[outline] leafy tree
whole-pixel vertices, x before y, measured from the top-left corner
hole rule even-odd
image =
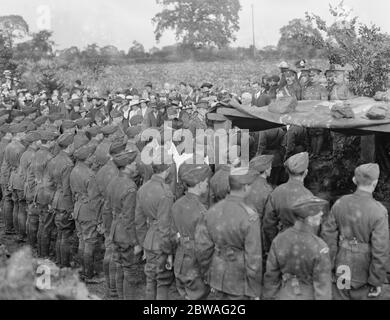
[[[319,54],[318,50],[311,44],[306,43],[305,40],[308,37],[317,37],[321,36],[318,30],[311,27],[309,23],[302,19],[293,19],[287,25],[282,27],[280,30],[281,37],[278,43],[278,49],[283,56],[287,56],[290,58],[298,58],[302,57],[313,58]]]
[[[0,69],[1,75],[5,69],[14,69],[14,65],[12,64],[12,60],[13,54],[12,49],[7,46],[6,45],[6,40],[1,34],[0,37]]]
[[[143,45],[137,41],[133,41],[132,46],[129,50],[128,53],[128,57],[134,59],[141,58],[145,57],[145,50]]]
[[[6,47],[13,48],[15,40],[22,39],[28,35],[29,31],[29,27],[26,21],[21,16],[17,15],[9,15],[5,16],[0,16],[0,34],[5,38],[6,42]]]
[[[54,55],[53,50],[54,42],[50,39],[52,35],[52,31],[43,30],[32,35],[32,39],[28,41],[17,44],[14,50],[14,58],[17,60],[29,59],[35,61],[42,59],[51,59]]]
[[[87,48],[81,52],[80,57],[81,64],[84,65],[90,69],[93,73],[96,79],[103,71],[103,70],[107,63],[107,61],[101,54],[101,50],[99,46],[95,43],[87,46]]]
[[[181,41],[182,45],[192,48],[197,48],[207,46],[216,46],[220,48],[226,46],[237,38],[233,34],[239,30],[239,12],[241,8],[239,0],[155,0],[159,4],[165,8],[152,19],[155,26],[155,37],[158,42],[165,31],[171,29],[175,31],[177,41]]]
[[[390,35],[381,32],[379,27],[372,25],[368,26],[358,22],[358,18],[351,15],[351,11],[346,10],[342,1],[335,7],[330,6],[330,12],[335,21],[329,27],[324,20],[318,15],[306,13],[306,19],[319,33],[304,37],[306,42],[326,51],[330,64],[338,64],[342,66],[348,65],[352,67],[352,71],[349,74],[349,81],[351,89],[358,95],[369,96],[373,96],[378,90],[385,90],[388,77],[390,70]]]

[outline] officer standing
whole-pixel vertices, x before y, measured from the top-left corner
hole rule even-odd
[[[245,204],[245,198],[250,190],[250,186],[258,176],[257,172],[244,167],[232,169],[229,177],[230,193],[225,199],[215,205],[205,213],[204,217],[197,226],[195,234],[195,249],[202,272],[207,282],[213,290],[217,299],[225,300],[258,299],[261,295],[262,269],[262,248],[259,216],[256,211]]]
[[[264,298],[269,299],[275,298],[279,300],[331,300],[332,295],[331,284],[331,266],[328,247],[322,239],[315,235],[315,230],[320,225],[322,215],[326,212],[328,205],[327,201],[311,196],[298,199],[292,206],[292,210],[297,219],[293,227],[289,228],[277,236],[273,241],[268,256],[266,272],[264,276]]]
[[[48,173],[48,164],[54,157],[52,153],[55,145],[55,140],[58,136],[58,133],[46,130],[40,130],[40,140],[38,141],[39,149],[32,160],[31,165],[32,177],[35,179],[33,183],[34,197],[33,203],[36,210],[32,210],[28,213],[34,216],[37,211],[39,218],[39,222],[37,234],[38,250],[38,256],[44,258],[49,257],[49,252],[52,234],[55,228],[54,221],[54,216],[49,211],[49,205],[51,206],[55,191],[52,181]],[[35,219],[29,219],[34,224],[29,226],[29,229],[33,234],[36,229],[35,223]],[[43,232],[46,226],[46,233]],[[34,234],[30,235],[34,239]]]
[[[284,129],[279,127],[259,132],[259,137],[257,151],[257,156],[264,155],[273,155],[272,169],[270,178],[270,182],[273,186],[277,186],[281,181],[283,177],[283,160],[285,156],[285,149],[283,146],[283,142],[285,138],[286,133]]]
[[[259,175],[252,185],[249,193],[245,199],[245,202],[256,210],[259,215],[260,221],[262,221],[264,215],[265,207],[267,200],[273,189],[268,183],[266,179],[270,177],[274,155],[260,155],[252,159],[249,164],[250,168],[257,171]]]
[[[132,178],[137,169],[135,161],[137,155],[137,151],[125,151],[114,156],[113,160],[119,171],[119,175],[111,181],[107,188],[108,202],[108,206],[112,209],[113,219],[109,238],[113,244],[113,260],[116,264],[116,288],[119,299],[130,300],[136,300],[135,288],[137,283],[137,267],[141,260],[142,254],[142,248],[139,243],[137,238],[135,220],[135,214],[137,187]]]
[[[379,297],[386,279],[386,264],[389,256],[389,231],[387,210],[382,204],[374,199],[372,194],[377,186],[380,173],[378,164],[369,163],[356,167],[353,182],[358,186],[355,193],[341,197],[334,205],[327,220],[322,225],[321,236],[329,246],[332,264],[334,268],[336,280],[333,293],[335,299],[350,300],[358,300]]]
[[[294,225],[296,218],[292,210],[295,200],[303,196],[312,196],[312,194],[304,185],[304,180],[308,173],[309,157],[308,153],[304,152],[295,155],[289,158],[285,163],[289,176],[289,180],[284,184],[277,187],[270,195],[266,205],[263,221],[263,229],[265,242],[264,247],[267,253],[273,240],[279,232],[284,230]]]
[[[167,154],[167,150],[163,148],[158,148],[153,156],[152,163],[154,174],[148,182],[141,187],[137,193],[136,210],[136,229],[139,242],[143,247],[146,258],[145,272],[146,276],[146,297],[150,300],[168,300],[168,290],[173,281],[173,273],[172,268],[174,247],[172,231],[172,224],[171,209],[174,202],[174,197],[170,185],[165,182],[173,173],[172,171],[176,170],[171,157]]]
[[[46,234],[50,234],[52,229],[57,228],[56,253],[56,262],[62,267],[70,267],[71,253],[71,248],[70,239],[75,228],[73,218],[72,220],[73,204],[72,195],[70,187],[70,174],[74,165],[71,159],[74,136],[74,133],[67,132],[61,135],[57,140],[57,145],[60,149],[59,153],[49,162],[47,168],[49,177],[52,182],[52,185],[55,191],[50,207],[50,214],[54,215],[53,218],[53,224],[45,225],[43,232]]]
[[[195,255],[195,248],[194,235],[196,226],[207,210],[201,200],[201,196],[208,192],[209,179],[212,173],[209,165],[183,164],[179,169],[180,179],[188,189],[185,195],[175,202],[172,208],[172,215],[174,227],[174,231],[177,232],[179,243],[176,253],[174,264],[175,275],[176,279],[176,286],[181,296],[189,300],[196,300],[205,299],[209,293],[209,288],[203,281],[198,262]]]

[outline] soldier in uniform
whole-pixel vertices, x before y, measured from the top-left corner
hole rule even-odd
[[[322,225],[321,236],[329,246],[332,265],[335,273],[336,280],[333,293],[335,299],[350,300],[358,300],[379,297],[386,279],[386,266],[389,256],[389,231],[387,210],[382,204],[374,199],[372,195],[377,185],[380,173],[378,164],[369,163],[356,167],[353,181],[358,188],[355,193],[341,197],[334,205],[327,219]]]
[[[308,173],[309,157],[308,153],[304,152],[295,155],[289,158],[285,163],[289,176],[288,182],[277,187],[270,195],[266,205],[263,221],[263,228],[265,244],[263,245],[267,253],[273,240],[279,232],[284,230],[294,225],[296,218],[292,210],[293,205],[295,200],[303,196],[312,196],[312,193],[307,189],[305,187],[303,182]]]
[[[257,151],[257,155],[273,155],[273,159],[272,168],[270,179],[270,183],[274,186],[278,185],[283,177],[283,161],[285,154],[285,150],[283,146],[284,137],[286,133],[282,128],[274,128],[272,129],[266,130],[259,132],[259,137]]]
[[[96,283],[102,280],[94,277],[96,273],[94,269],[94,256],[96,252],[98,241],[98,230],[100,210],[102,203],[98,198],[96,186],[95,176],[92,170],[87,166],[86,161],[95,151],[97,145],[93,140],[87,144],[75,150],[73,155],[77,162],[70,175],[70,185],[74,201],[74,206],[73,217],[77,225],[79,240],[79,257],[82,262],[82,276],[87,283]]]
[[[332,296],[331,277],[331,266],[329,254],[329,249],[325,242],[314,233],[320,224],[322,215],[326,212],[328,202],[319,198],[313,197],[304,197],[299,199],[292,205],[292,210],[297,219],[293,227],[289,228],[280,234],[273,240],[268,257],[266,271],[264,278],[264,298],[269,299],[275,298],[279,300],[331,300]]]
[[[113,160],[119,171],[119,175],[111,181],[107,187],[108,205],[112,209],[113,219],[109,238],[113,244],[113,260],[116,264],[116,288],[119,299],[130,300],[136,300],[135,289],[137,282],[137,267],[141,260],[142,254],[142,248],[138,242],[136,233],[135,214],[137,187],[135,183],[131,178],[136,170],[136,164],[134,161],[137,155],[137,151],[126,151],[114,156]]]
[[[4,190],[3,194],[4,198],[4,202],[3,207],[5,220],[6,234],[14,234],[17,230],[18,224],[17,216],[18,218],[18,202],[14,203],[15,195],[13,198],[13,178],[17,172],[20,162],[20,158],[25,150],[25,146],[21,143],[21,139],[25,136],[25,126],[19,123],[14,123],[10,125],[9,129],[13,136],[12,140],[6,147],[4,151],[4,157],[1,169],[2,178],[4,186]]]
[[[107,287],[107,296],[115,297],[117,295],[116,288],[116,265],[112,260],[112,256],[114,248],[110,236],[109,238],[113,216],[112,215],[112,211],[109,206],[109,202],[107,191],[107,187],[113,179],[117,177],[119,173],[119,171],[113,160],[113,156],[122,152],[126,149],[123,143],[112,146],[113,142],[109,145],[108,154],[109,160],[100,168],[96,174],[96,184],[100,195],[98,195],[103,203],[99,219],[97,220],[102,221],[101,228],[105,238],[105,252],[103,262],[103,268],[105,275]],[[106,151],[102,148],[94,153],[98,159],[103,159],[107,157]]]
[[[27,234],[26,231],[27,209],[27,205],[25,193],[25,186],[27,175],[28,170],[31,163],[31,160],[37,149],[36,144],[36,140],[37,142],[40,138],[39,134],[38,131],[28,132],[25,137],[21,140],[22,144],[27,148],[25,152],[21,155],[20,160],[20,164],[17,172],[14,176],[13,181],[13,188],[14,210],[18,212],[14,213],[17,217],[18,231],[19,235],[18,241],[25,242]]]
[[[172,226],[171,209],[174,202],[174,196],[171,187],[166,182],[175,167],[170,156],[168,156],[166,148],[158,148],[155,152],[152,159],[152,163],[154,174],[150,180],[140,188],[137,193],[136,210],[136,229],[139,242],[143,247],[146,258],[145,272],[146,276],[146,297],[150,300],[168,300],[168,290],[173,281],[173,273],[172,268],[174,248],[172,233]]]
[[[316,68],[310,68],[309,81],[303,86],[302,91],[302,100],[328,100],[328,93],[325,87],[319,83],[319,77],[322,71]],[[308,134],[310,138],[311,142],[311,150],[313,155],[319,155],[321,151],[323,144],[325,132],[325,129],[317,128],[308,128]]]
[[[57,144],[60,150],[58,154],[48,163],[47,170],[55,192],[49,209],[53,217],[52,225],[45,225],[44,232],[46,234],[46,228],[50,230],[57,228],[56,253],[56,260],[60,267],[70,267],[71,255],[71,245],[70,240],[75,228],[74,222],[72,218],[73,206],[72,194],[70,187],[70,175],[74,165],[72,160],[70,157],[73,152],[72,148],[73,148],[74,133],[67,132],[58,137]]]
[[[54,220],[54,216],[49,210],[49,205],[51,206],[55,191],[52,181],[48,173],[48,164],[54,157],[52,153],[55,145],[55,140],[58,136],[58,133],[47,130],[39,130],[40,135],[40,139],[38,142],[39,148],[31,162],[31,173],[28,178],[30,186],[34,190],[33,207],[29,211],[31,225],[27,226],[30,233],[29,238],[35,238],[36,222],[35,214],[38,213],[39,217],[39,223],[37,233],[38,256],[44,258],[49,256],[50,247],[52,234],[55,229]]]
[[[267,182],[267,178],[270,177],[274,155],[260,155],[252,159],[249,164],[249,168],[258,171],[259,175],[252,185],[249,193],[245,199],[246,204],[250,205],[256,210],[259,215],[260,221],[262,221],[264,215],[265,207],[267,200],[273,189]]]
[[[296,72],[293,70],[289,69],[284,73],[285,77],[286,83],[285,85],[280,86],[277,92],[277,98],[286,97],[294,97],[298,100],[302,100],[302,91],[297,79]]]
[[[194,111],[190,117],[189,124],[188,122],[189,128],[189,129],[193,135],[194,136],[196,136],[196,129],[201,129],[206,130],[207,128],[206,119],[206,115],[208,111],[208,101],[202,99],[197,103],[196,104],[196,111]]]
[[[195,249],[202,273],[215,294],[216,299],[226,300],[257,299],[261,296],[262,268],[262,248],[259,216],[255,210],[245,204],[245,198],[250,190],[250,186],[258,176],[257,172],[244,167],[232,169],[229,177],[230,193],[227,197],[206,212],[203,219],[198,223],[195,234]]]
[[[180,167],[180,179],[188,189],[185,195],[175,202],[172,208],[172,214],[174,229],[178,236],[179,244],[175,255],[174,268],[176,280],[176,286],[181,296],[189,300],[196,300],[205,299],[209,293],[209,287],[204,283],[195,254],[194,232],[197,224],[207,210],[201,200],[201,196],[208,192],[208,185],[211,174],[211,170],[208,165],[184,164]]]

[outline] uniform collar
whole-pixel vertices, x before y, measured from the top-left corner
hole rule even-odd
[[[151,177],[151,180],[165,184],[165,182],[163,178],[162,177],[155,174]]]
[[[194,199],[199,200],[200,198],[199,196],[193,193],[186,191],[186,196],[191,199]]]
[[[363,197],[373,198],[373,197],[372,193],[358,189],[355,192],[356,195]]]
[[[315,233],[313,227],[308,225],[309,224],[304,223],[303,221],[297,220],[294,225],[293,228],[298,231],[303,232],[310,233],[314,234]]]
[[[244,199],[245,198],[241,196],[233,195],[230,194],[226,196],[226,200],[235,201],[243,201]]]

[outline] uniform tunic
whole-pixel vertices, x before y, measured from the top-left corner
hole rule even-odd
[[[329,254],[329,249],[324,241],[315,235],[313,229],[308,225],[298,220],[293,227],[288,229],[281,233],[274,239],[268,256],[266,272],[264,276],[264,298],[272,298],[294,300],[329,300],[332,298],[331,271],[331,266]]]
[[[197,226],[195,234],[195,244],[196,252],[201,268],[202,274],[204,274],[209,285],[213,288],[224,293],[229,297],[260,297],[261,293],[262,269],[262,253],[259,217],[257,213],[248,206],[244,204],[244,199],[236,196],[228,195],[225,200],[218,203],[206,212],[205,216]]]
[[[331,260],[336,271],[339,266],[343,265],[349,267],[351,272],[351,289],[357,289],[368,284],[372,286],[382,286],[386,279],[386,263],[388,259],[389,241],[389,232],[387,212],[386,208],[380,203],[374,199],[370,193],[358,189],[354,194],[344,196],[337,201],[332,208],[327,220],[322,224],[321,236],[329,246],[331,255]]]
[[[182,197],[176,201],[172,207],[172,215],[174,226],[174,231],[178,233],[179,239],[179,245],[176,252],[174,268],[176,278],[177,288],[179,292],[182,296],[187,296],[190,300],[201,299],[206,297],[209,291],[208,287],[204,284],[200,271],[200,267],[195,255],[195,244],[194,239],[195,229],[199,221],[207,210],[197,195],[188,192]]]
[[[296,217],[291,208],[296,200],[304,196],[312,196],[312,194],[303,184],[303,183],[295,179],[289,179],[288,182],[277,187],[270,195],[266,205],[263,221],[263,229],[265,242],[264,247],[267,252],[270,247],[272,240],[275,238],[279,231],[282,231],[294,225],[296,220]]]

